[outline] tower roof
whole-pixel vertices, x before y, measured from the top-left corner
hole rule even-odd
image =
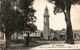
[[[44,17],[49,17],[48,9],[47,5],[45,9]]]
[[[46,5],[45,11],[48,11],[48,7]]]

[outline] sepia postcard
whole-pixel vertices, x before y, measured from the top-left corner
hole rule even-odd
[[[0,50],[80,50],[80,21],[79,23],[80,19],[80,0],[0,0]]]

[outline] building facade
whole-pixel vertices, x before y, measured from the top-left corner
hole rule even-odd
[[[59,40],[66,40],[66,36],[67,38],[66,33],[66,29],[61,29],[63,30],[55,30],[58,35],[55,37]],[[73,36],[74,40],[80,40],[80,30],[73,30]]]

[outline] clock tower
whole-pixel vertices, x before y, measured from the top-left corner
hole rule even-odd
[[[43,25],[44,23],[43,34],[43,38],[47,40],[50,33],[49,30],[49,15],[47,6],[46,5],[44,16],[44,21]]]

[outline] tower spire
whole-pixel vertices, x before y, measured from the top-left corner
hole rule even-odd
[[[45,12],[46,11],[48,11],[48,8],[46,4]]]
[[[48,11],[47,2],[47,0],[46,1],[46,6],[45,11]]]
[[[46,5],[45,10],[44,17],[49,17],[48,7]]]
[[[44,16],[45,18],[46,16],[49,17],[48,8],[47,4],[47,0],[46,0],[46,4]]]

